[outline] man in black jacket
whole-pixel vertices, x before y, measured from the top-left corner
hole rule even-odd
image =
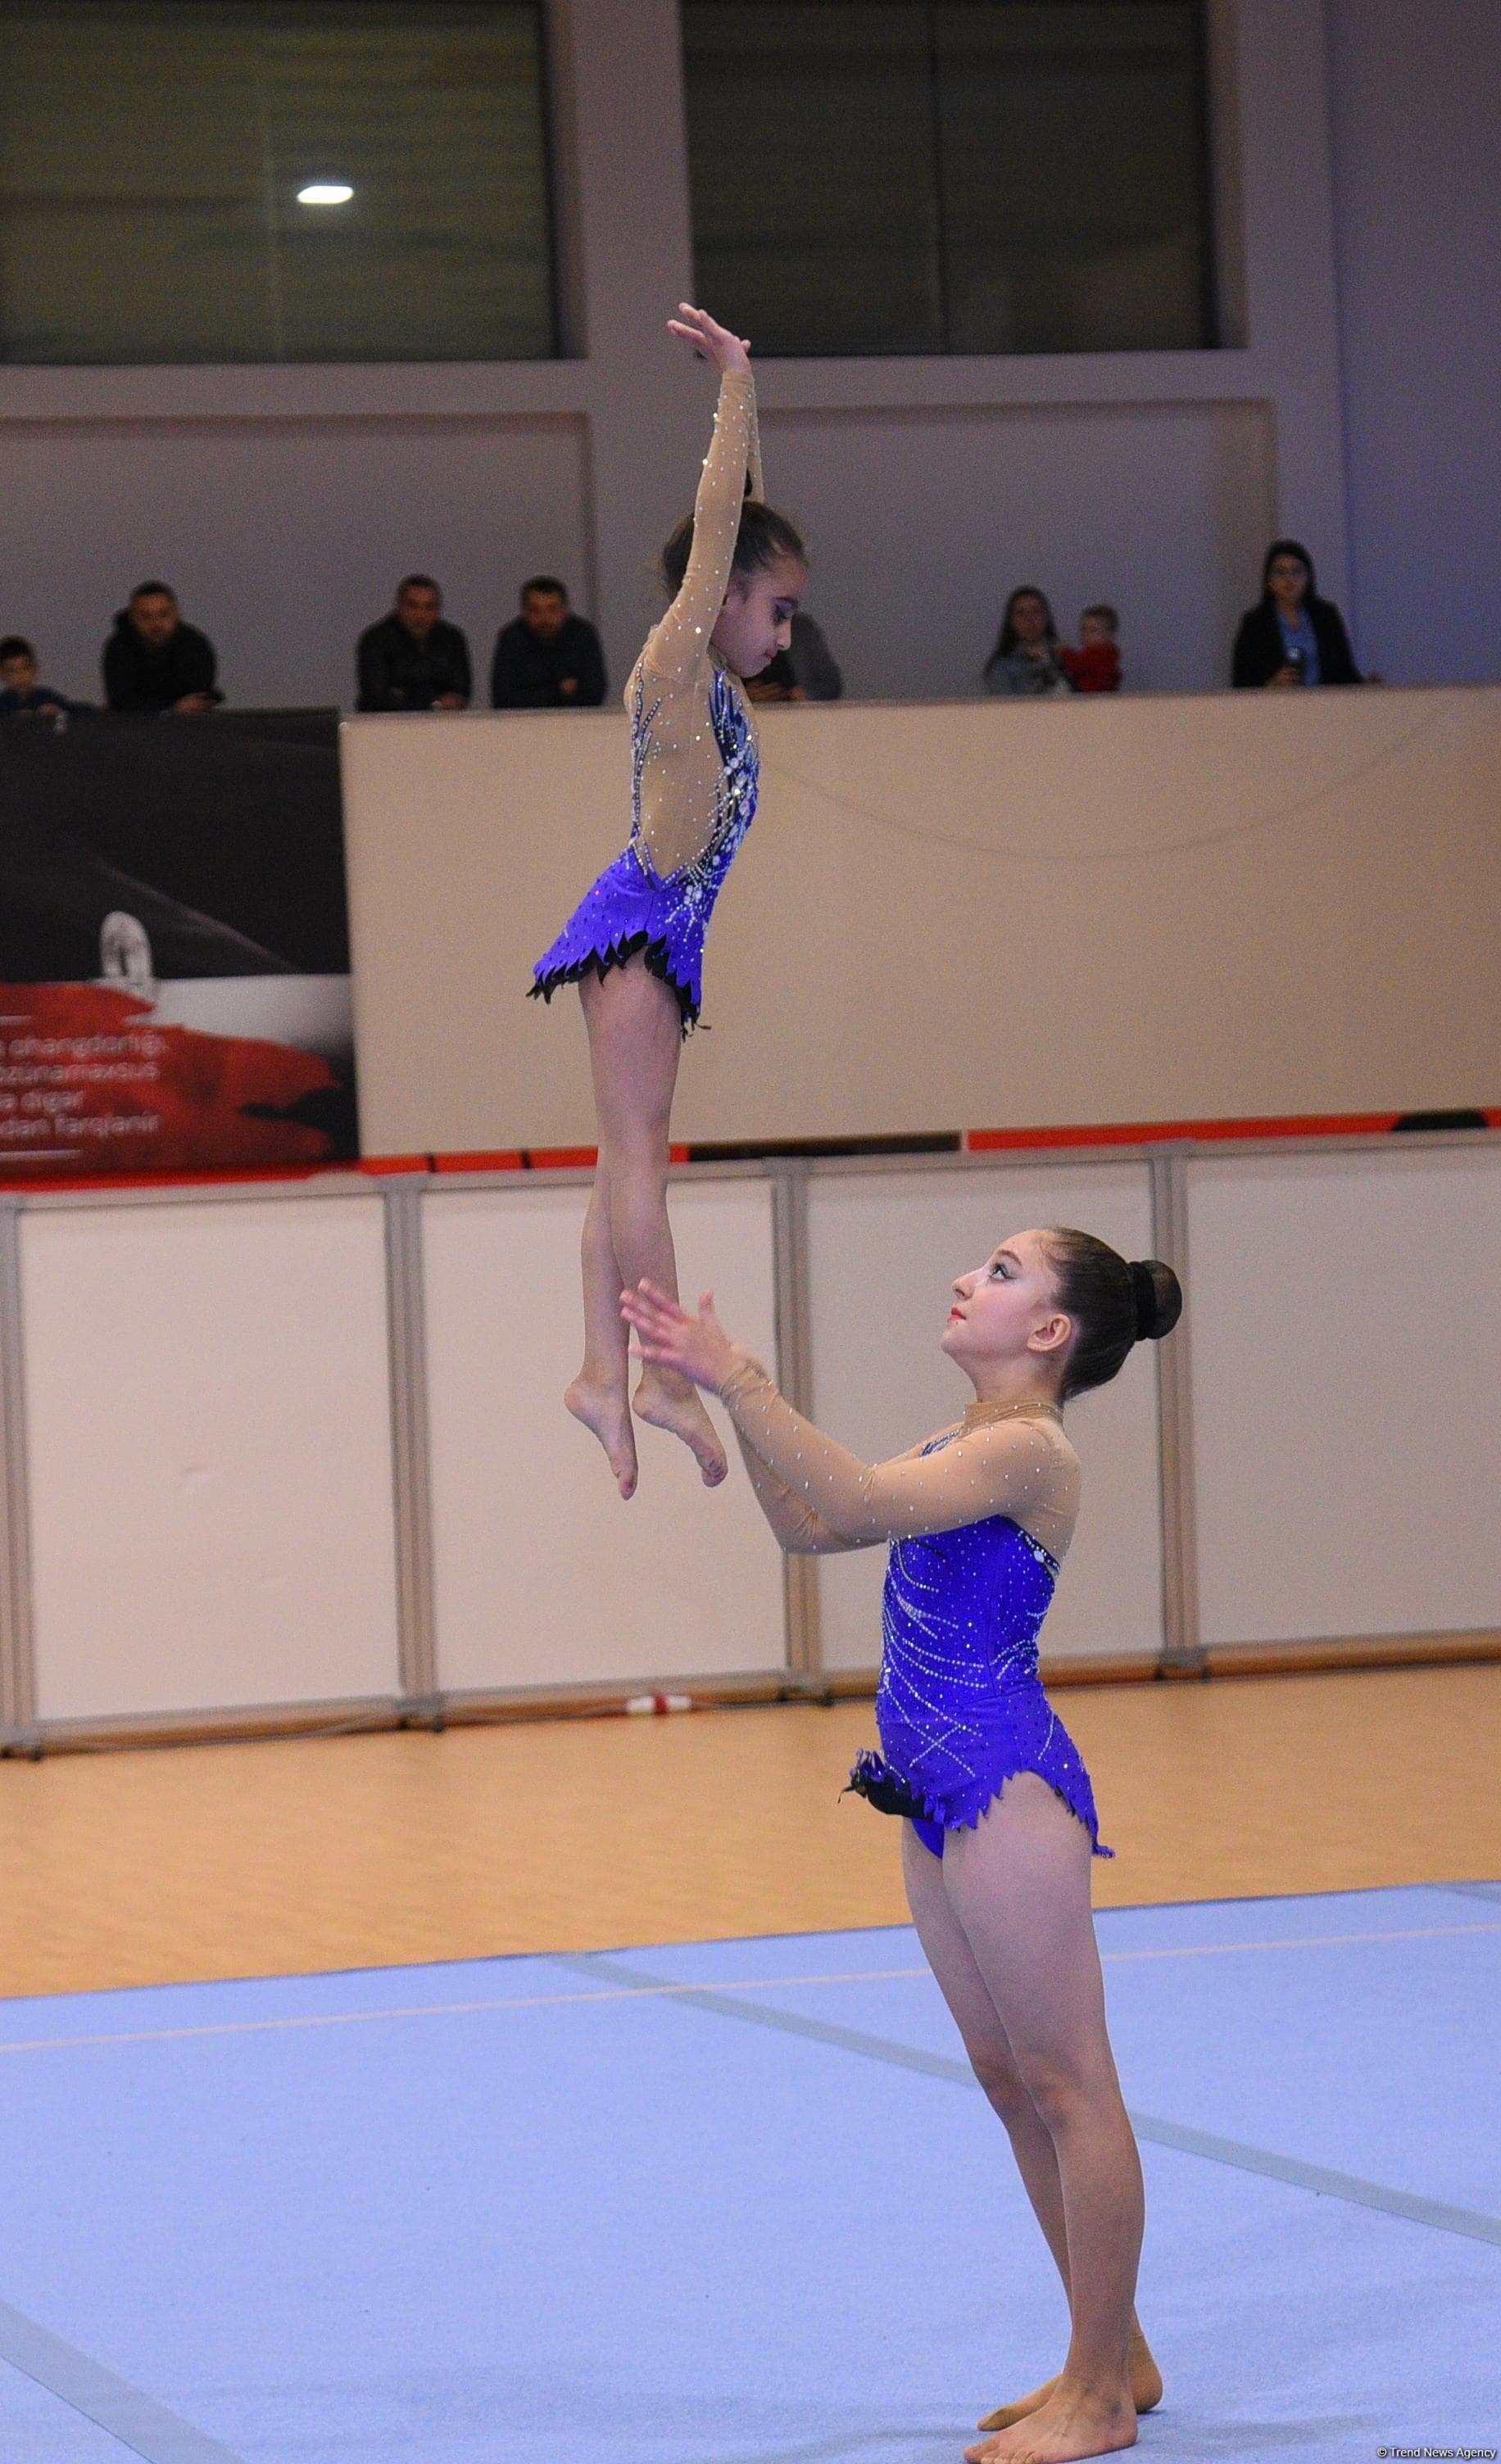
[[[526,582],[521,592],[520,615],[501,629],[497,639],[491,671],[491,701],[495,709],[600,706],[607,687],[599,635],[592,624],[571,612],[564,583],[551,576],[539,575]]]
[[[119,612],[101,658],[107,709],[115,713],[203,713],[225,698],[216,686],[216,652],[206,635],[182,620],[175,592],[161,581],[147,581],[135,587],[126,607]]]
[[[412,574],[398,585],[394,611],[361,634],[357,648],[359,712],[413,712],[467,708],[472,689],[470,655],[463,630],[441,618],[442,597],[437,583],[429,576]]]

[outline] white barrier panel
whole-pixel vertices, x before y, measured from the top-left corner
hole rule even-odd
[[[1501,1150],[1495,1145],[1404,1151],[1400,1142],[1378,1152],[1194,1159],[1188,1169],[1193,1391],[1203,1638],[1208,1645],[1497,1629],[1501,1624]]]
[[[837,704],[763,710],[763,804],[715,916],[705,980],[707,1033],[687,1049],[673,1115],[679,1140],[745,1144],[982,1127],[1318,1115],[1489,1104],[1501,1072],[1493,950],[1501,874],[1493,789],[1501,742],[1501,688],[882,705]],[[342,731],[362,1122],[370,1152],[389,1155],[571,1146],[595,1136],[586,1045],[576,1000],[526,1005],[530,971],[594,873],[623,847],[629,817],[629,744],[622,713],[548,713],[357,717]]]
[[[619,1500],[596,1441],[564,1414],[561,1395],[581,1358],[578,1245],[587,1193],[580,1186],[508,1187],[428,1193],[423,1207],[438,1685],[455,1692],[775,1671],[786,1664],[782,1562],[733,1454],[730,1481],[707,1494],[685,1447],[660,1431],[638,1429],[641,1485],[629,1505]],[[711,1179],[673,1187],[671,1203],[683,1291],[713,1287],[728,1326],[772,1365],[775,1355],[771,1186],[763,1180]]]
[[[809,1183],[809,1277],[815,1418],[866,1459],[886,1458],[957,1419],[972,1390],[938,1349],[954,1274],[980,1264],[1009,1232],[1049,1222],[1077,1223],[1135,1258],[1152,1253],[1152,1214],[1148,1168],[1114,1162],[819,1175]],[[1070,1406],[1069,1426],[1086,1472],[1083,1514],[1043,1637],[1048,1658],[1160,1651],[1162,1582],[1156,1384],[1151,1348],[1143,1347],[1111,1386]],[[884,1550],[819,1561],[823,1657],[829,1668],[871,1668],[879,1660]]]
[[[20,1229],[37,1709],[42,1720],[143,1715],[393,1695],[399,1690],[383,1207],[376,1195],[26,1210]]]

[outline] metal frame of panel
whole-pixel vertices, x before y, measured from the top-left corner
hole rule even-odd
[[[328,1174],[293,1181],[0,1192],[0,1751],[27,1751],[75,1736],[252,1732],[275,1724],[301,1727],[441,1719],[449,1705],[435,1650],[430,1469],[422,1275],[423,1199],[430,1190],[577,1183],[579,1171],[439,1173]],[[26,1210],[114,1208],[240,1199],[250,1193],[293,1203],[308,1196],[379,1195],[385,1210],[394,1529],[399,1609],[401,1693],[387,1702],[271,1705],[198,1719],[38,1722],[35,1715],[25,1372],[22,1343],[19,1217]],[[808,1273],[808,1183],[811,1177],[993,1170],[999,1157],[990,1152],[784,1158],[684,1167],[674,1179],[769,1179],[773,1185],[773,1268],[780,1381],[791,1400],[806,1408],[812,1392],[813,1343]],[[1199,1624],[1190,1360],[1191,1312],[1157,1354],[1159,1459],[1163,1525],[1162,1676],[1204,1674],[1210,1664]],[[1048,1170],[1061,1165],[1144,1163],[1150,1171],[1156,1247],[1189,1287],[1186,1166],[1193,1156],[1268,1155],[1267,1139],[1008,1150],[1009,1168]],[[762,1694],[805,1694],[858,1682],[828,1678],[821,1665],[817,1560],[785,1560],[785,1661],[747,1682]],[[1342,1638],[1269,1647],[1266,1658],[1389,1661],[1402,1650],[1495,1656],[1501,1634],[1467,1637]],[[1390,1135],[1279,1138],[1274,1151],[1291,1155],[1392,1150]],[[1404,1134],[1402,1151],[1501,1144],[1501,1133],[1472,1132]],[[522,1689],[515,1707],[608,1697],[608,1689],[560,1683],[555,1690]],[[1220,1667],[1252,1659],[1228,1648],[1212,1658]]]

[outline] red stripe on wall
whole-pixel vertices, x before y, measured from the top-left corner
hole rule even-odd
[[[1315,1115],[1269,1118],[1068,1126],[970,1131],[963,1133],[964,1151],[975,1152],[1145,1144],[1378,1134],[1391,1132],[1400,1115],[1394,1112],[1355,1115]],[[1493,1127],[1501,1115],[1487,1115]]]
[[[490,1151],[435,1155],[430,1159],[430,1168],[435,1174],[522,1171],[528,1159],[522,1150],[511,1151]]]

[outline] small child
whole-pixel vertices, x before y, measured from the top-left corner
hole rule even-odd
[[[1075,690],[1084,693],[1119,692],[1123,675],[1117,639],[1119,618],[1114,606],[1101,603],[1084,608],[1080,622],[1080,649],[1061,649],[1060,660]]]
[[[38,667],[33,644],[17,635],[0,640],[0,715],[29,713],[61,715],[70,706],[59,693],[37,686]]]

